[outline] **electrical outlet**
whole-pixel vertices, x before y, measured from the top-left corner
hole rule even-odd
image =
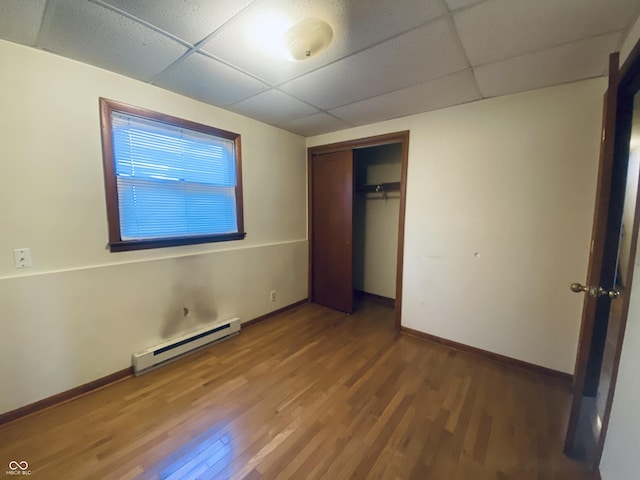
[[[13,251],[15,267],[17,269],[30,268],[32,265],[30,250],[29,248],[20,248],[18,249],[14,249]]]
[[[270,293],[270,302],[276,302],[276,290],[271,290]]]

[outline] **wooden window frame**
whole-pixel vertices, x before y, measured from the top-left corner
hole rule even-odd
[[[111,252],[116,252],[197,244],[239,240],[244,239],[246,235],[244,231],[241,156],[241,135],[213,127],[104,98],[99,98],[100,111],[102,148],[108,227],[109,245]],[[155,239],[123,240],[120,229],[120,216],[113,144],[112,123],[112,115],[114,111],[147,119],[184,129],[192,130],[197,132],[234,141],[236,176],[235,199],[236,207],[237,232],[221,234],[167,237]]]

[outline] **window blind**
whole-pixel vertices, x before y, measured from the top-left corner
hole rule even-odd
[[[120,217],[120,228],[122,240],[136,240],[234,233],[238,231],[236,211],[236,167],[234,142],[227,139],[112,110],[112,127],[114,158]]]

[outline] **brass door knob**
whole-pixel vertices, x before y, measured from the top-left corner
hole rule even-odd
[[[573,292],[577,293],[586,292],[590,297],[595,298],[605,295],[609,296],[611,299],[615,299],[620,296],[620,292],[616,290],[608,290],[601,287],[590,286],[582,285],[576,282],[577,283],[572,283],[570,287]]]
[[[616,290],[609,290],[604,292],[612,299],[615,299],[620,296],[620,292]]]
[[[570,287],[573,292],[577,293],[584,292],[588,291],[589,287],[581,285],[580,283],[572,283]]]

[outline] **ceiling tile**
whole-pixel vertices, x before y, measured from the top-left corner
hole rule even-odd
[[[0,3],[0,38],[10,41],[32,46],[36,44],[41,22],[45,7],[46,0],[2,0]]]
[[[621,39],[622,34],[617,33],[575,42],[491,64],[475,67],[474,72],[483,96],[490,97],[502,95],[600,76],[607,75],[609,53],[615,50]]]
[[[395,1],[381,0],[365,2],[349,2],[330,0],[322,0],[302,2],[298,0],[258,0],[204,44],[203,50],[275,85],[388,38],[399,34],[447,12],[440,0],[404,0],[400,9]],[[270,53],[266,47],[270,38],[285,31],[291,24],[307,18],[318,18],[330,24],[334,31],[333,41],[328,49],[317,56],[303,62],[294,62]]]
[[[447,19],[439,19],[424,26],[352,56],[322,68],[282,85],[281,89],[309,103],[324,109],[329,109],[348,104],[374,96],[432,80],[467,68],[468,64],[453,33],[453,27]]]
[[[414,86],[352,104],[337,108],[328,112],[333,115],[355,125],[361,125],[428,111],[481,99],[473,74],[469,69],[430,82]]]
[[[340,130],[352,127],[353,125],[343,121],[323,112],[318,112],[318,113],[283,123],[279,125],[282,128],[292,132],[304,136],[313,136]]]
[[[164,31],[184,40],[189,43],[194,44],[206,37],[229,20],[253,0],[217,0],[213,2],[209,0],[103,0],[103,1],[155,26]]]
[[[83,0],[64,0],[56,3],[49,27],[41,40],[44,49],[90,64],[138,79],[149,80],[177,59],[187,51],[186,47],[125,17],[98,5]]]
[[[485,0],[445,0],[448,7],[450,11],[452,11],[465,7],[478,3]]]
[[[263,83],[226,65],[199,53],[194,53],[161,74],[154,83],[158,85],[196,99],[219,106],[224,107],[251,96],[267,88]]]
[[[281,123],[317,112],[317,109],[298,100],[284,93],[277,90],[271,89],[235,104],[228,107],[228,109],[237,113],[271,124],[276,124]]]
[[[563,0],[491,0],[454,14],[453,18],[469,60],[473,66],[501,60],[557,45],[621,30],[627,26],[632,18],[636,18],[640,9],[640,2],[636,0],[579,0],[579,2]]]
[[[138,79],[144,80],[193,98],[307,135],[312,135],[471,101],[480,95],[496,96],[605,74],[607,54],[620,48],[620,38],[640,12],[640,0],[346,0],[0,0],[0,38],[33,46]],[[287,15],[289,23],[314,16],[326,20],[334,27],[334,41],[327,51],[305,62],[293,62],[274,58],[264,51],[267,31],[274,28],[278,11]],[[187,51],[190,45],[196,45],[200,52]]]

